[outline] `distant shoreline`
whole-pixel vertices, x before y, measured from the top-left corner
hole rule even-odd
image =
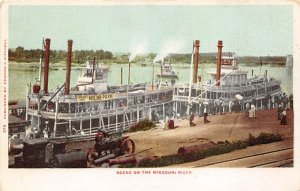
[[[112,64],[123,64],[129,62],[129,53],[113,53],[108,51],[102,50],[74,50],[72,56],[72,60],[74,64],[82,65],[86,63],[86,61],[95,59],[99,62],[102,62],[109,65]],[[42,50],[38,49],[34,50],[27,50],[22,47],[19,47],[13,50],[9,48],[9,61],[20,63],[38,63],[40,59],[40,56],[44,54]],[[262,64],[260,65],[268,64],[285,65],[286,61],[286,56],[237,56],[236,57],[240,63],[253,64]],[[191,53],[170,53],[165,56],[171,58],[171,63],[174,64],[191,63]],[[143,53],[135,56],[131,61],[131,63],[142,64],[152,64],[153,60],[155,60],[157,53]],[[50,63],[61,64],[65,64],[67,55],[66,51],[62,50],[50,50]],[[212,63],[216,62],[217,52],[209,52],[207,53],[199,53],[199,63]],[[235,52],[223,52],[222,55],[227,56],[235,55]]]
[[[269,60],[265,60],[261,62],[258,60],[256,60],[260,58],[258,57],[253,57],[257,59],[244,59],[243,57],[239,57],[238,59],[239,63],[250,64],[261,65],[259,64],[266,65],[270,65],[268,64],[277,65],[284,65],[286,64],[285,59],[283,60],[275,60],[274,57],[270,57],[270,59]],[[23,59],[19,60],[14,60],[9,60],[9,64],[29,64],[27,65],[34,64],[39,64],[39,61],[32,60],[28,60],[24,61]],[[113,60],[107,60],[103,61],[100,62],[104,62],[103,63],[108,65],[117,64],[124,64],[128,63],[128,60],[117,60],[119,61]],[[55,62],[51,62],[50,60],[50,64],[53,65],[60,66],[64,66],[66,65],[66,61]],[[200,63],[215,63],[217,62],[210,59],[206,60],[207,59],[203,58],[205,60],[200,61]],[[187,62],[177,61],[176,60],[171,63],[175,65],[180,64],[190,64],[190,62]],[[71,63],[77,66],[83,66],[85,65],[85,61],[84,63],[73,62]],[[141,64],[145,62],[141,61],[133,61],[130,63],[135,64]],[[145,65],[151,65],[152,63],[148,64]]]

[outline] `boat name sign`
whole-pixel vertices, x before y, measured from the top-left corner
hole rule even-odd
[[[114,93],[109,93],[111,94],[106,94],[90,95],[80,95],[76,96],[77,100],[77,102],[81,102],[96,101],[110,100],[115,98],[116,96],[116,94]]]

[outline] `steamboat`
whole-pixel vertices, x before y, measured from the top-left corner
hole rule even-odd
[[[178,76],[172,68],[171,63],[171,58],[167,58],[165,57],[162,62],[160,67],[160,71],[158,71],[157,76],[160,79],[178,79]]]
[[[240,70],[234,53],[227,55],[222,54],[222,41],[218,41],[217,72],[210,72],[212,79],[205,83],[198,75],[198,65],[200,41],[195,41],[191,64],[190,83],[167,85],[162,85],[158,88],[148,84],[132,84],[113,86],[108,85],[108,68],[98,63],[95,59],[86,63],[83,74],[79,76],[75,87],[70,87],[72,49],[72,40],[68,40],[68,48],[66,78],[65,83],[53,91],[48,91],[48,79],[50,44],[50,39],[45,39],[44,83],[42,91],[38,83],[32,87],[28,86],[26,102],[26,122],[30,121],[30,127],[39,132],[48,132],[43,136],[49,139],[30,139],[25,141],[20,145],[13,146],[11,152],[23,152],[23,154],[13,155],[14,161],[10,166],[15,167],[86,167],[90,165],[99,166],[108,161],[110,165],[136,162],[136,157],[131,155],[135,152],[135,143],[126,136],[110,136],[106,133],[124,132],[137,122],[146,119],[156,120],[178,115],[187,116],[193,113],[202,115],[205,107],[210,114],[229,112],[234,105],[237,110],[244,110],[246,105],[250,103],[260,109],[267,109],[276,106],[278,96],[281,92],[280,81],[272,78],[267,78],[267,71],[264,76],[247,77],[247,71]],[[81,147],[94,138],[95,133],[100,129],[105,135],[100,145],[88,148],[75,149],[75,144]],[[130,155],[126,158],[114,158],[126,154]],[[70,153],[66,145],[73,148]]]
[[[124,131],[137,122],[144,119],[162,119],[172,111],[173,87],[163,86],[158,89],[152,85],[142,84],[131,84],[115,86],[109,86],[107,79],[108,73],[108,68],[98,64],[96,60],[87,62],[83,75],[78,77],[77,84],[74,88],[70,88],[71,65],[72,49],[72,40],[68,41],[67,69],[66,72],[66,82],[54,91],[48,91],[48,75],[49,65],[50,39],[45,39],[44,85],[43,90],[40,89],[40,85],[36,84],[32,87],[28,87],[28,92],[26,102],[26,120],[31,121],[31,128],[35,129],[39,132],[47,131],[49,138],[53,138],[64,137],[68,135],[77,136],[95,134],[98,129],[104,130],[109,133]]]
[[[195,49],[195,54],[191,56],[194,63],[194,69],[192,75],[192,64],[191,67],[191,79],[190,83],[177,84],[174,89],[173,99],[174,103],[173,104],[175,113],[179,113],[181,115],[190,115],[190,113],[195,113],[203,116],[203,109],[207,107],[208,113],[213,114],[231,111],[233,108],[235,111],[246,110],[247,102],[249,105],[253,104],[258,109],[268,109],[272,107],[277,107],[278,100],[281,93],[282,93],[280,84],[281,84],[280,80],[275,80],[277,79],[267,77],[267,70],[263,76],[253,76],[249,79],[247,75],[248,72],[241,70],[238,66],[238,62],[235,53],[222,54],[223,41],[219,41],[217,47],[218,47],[217,62],[217,68],[216,72],[209,72],[211,79],[205,83],[201,80],[201,76],[197,74],[200,42],[196,40],[194,45]]]
[[[44,89],[40,91],[40,87],[37,83],[33,88],[29,87],[26,102],[26,119],[31,122],[31,127],[36,129],[41,132],[47,129],[53,138],[58,137],[63,137],[70,134],[76,136],[94,134],[99,128],[110,133],[124,131],[128,129],[134,124],[144,119],[159,120],[167,117],[186,116],[192,113],[202,115],[204,108],[208,108],[208,113],[212,114],[226,112],[230,111],[234,107],[239,110],[245,110],[247,103],[253,104],[259,109],[264,109],[274,107],[279,94],[281,94],[280,81],[273,78],[268,78],[266,73],[262,76],[255,76],[248,79],[247,72],[240,69],[235,54],[222,55],[222,41],[218,41],[217,68],[217,72],[210,72],[212,79],[205,83],[198,74],[198,66],[200,42],[195,40],[191,64],[191,79],[190,83],[186,83],[167,85],[161,85],[154,87],[153,84],[131,84],[115,86],[109,86],[107,79],[108,71],[107,67],[98,64],[96,60],[87,62],[83,75],[78,77],[77,84],[74,88],[70,88],[72,41],[68,41],[68,49],[66,77],[66,82],[56,90],[51,92],[48,91],[48,75],[49,61],[50,39],[46,39],[45,46],[44,81]],[[164,61],[172,77],[176,76],[172,70],[169,62]]]

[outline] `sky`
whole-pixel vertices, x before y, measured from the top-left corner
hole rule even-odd
[[[193,40],[200,39],[200,52],[217,52],[217,40],[223,40],[223,51],[235,52],[240,56],[285,56],[293,53],[293,7],[289,5],[241,5],[231,6],[209,5],[204,6],[186,5],[163,6],[159,5],[145,5],[125,6],[9,6],[9,48],[14,48],[21,46],[27,49],[34,49],[41,48],[42,38],[51,38],[51,49],[67,50],[67,39],[73,39],[73,50],[97,50],[102,49],[114,52],[135,54],[147,52],[159,53],[163,52],[182,53],[191,53]]]

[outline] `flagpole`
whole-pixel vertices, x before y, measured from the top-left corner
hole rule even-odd
[[[192,85],[193,75],[193,71],[194,55],[194,42],[193,40],[193,45],[191,57],[190,73],[190,78],[189,89],[188,102],[187,111],[187,115],[190,116],[190,112],[191,96]]]

